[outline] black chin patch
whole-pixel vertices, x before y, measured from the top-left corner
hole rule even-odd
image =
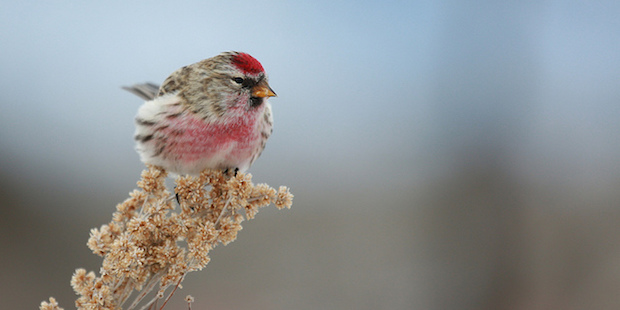
[[[251,97],[250,100],[250,107],[254,108],[259,106],[263,103],[263,99],[265,98],[255,97]]]

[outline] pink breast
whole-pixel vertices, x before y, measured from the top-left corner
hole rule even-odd
[[[251,153],[254,144],[258,139],[260,135],[256,130],[255,122],[257,118],[247,115],[225,122],[208,123],[192,114],[184,114],[177,117],[170,117],[170,126],[165,129],[168,138],[167,145],[167,152],[172,155],[178,160],[186,162],[191,162],[214,156],[219,156],[231,159],[246,156]]]

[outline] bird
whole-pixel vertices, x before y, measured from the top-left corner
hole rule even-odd
[[[146,100],[139,108],[135,120],[135,134],[136,150],[142,162],[148,165],[158,166],[178,175],[197,175],[205,169],[220,169],[226,171],[245,172],[261,154],[273,130],[272,108],[267,99],[277,96],[268,83],[268,77],[261,63],[246,52],[229,51],[183,67],[173,72],[160,86],[152,83],[137,84],[123,88]]]

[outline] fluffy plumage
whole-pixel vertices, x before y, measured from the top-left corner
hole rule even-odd
[[[148,164],[160,166],[171,172],[179,174],[196,174],[205,169],[238,169],[242,172],[248,169],[260,155],[272,131],[272,121],[271,107],[267,99],[275,94],[268,85],[267,76],[260,62],[248,54],[237,52],[226,52],[217,56],[180,68],[169,76],[160,87],[155,98],[147,99],[155,94],[153,85],[135,85],[128,90],[148,100],[139,109],[136,118],[135,138],[138,152],[142,161]]]

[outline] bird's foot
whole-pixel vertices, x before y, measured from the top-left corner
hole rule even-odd
[[[239,168],[237,167],[233,168],[235,169],[227,168],[224,171],[224,173],[225,175],[233,177],[236,177],[238,172],[239,172]]]

